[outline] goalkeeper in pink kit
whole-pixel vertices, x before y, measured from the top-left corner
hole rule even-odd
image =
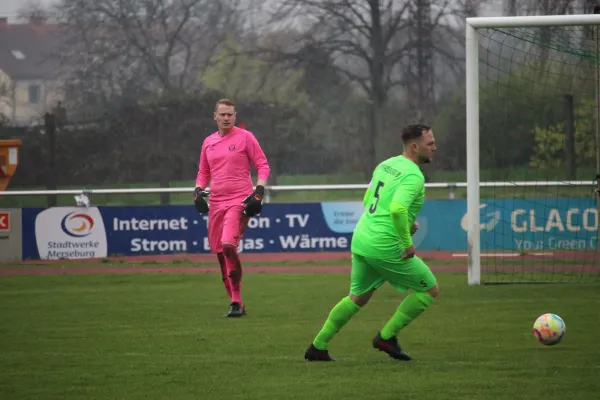
[[[201,149],[199,165],[194,194],[194,203],[197,211],[202,214],[208,214],[208,239],[211,253],[216,253],[221,269],[223,283],[230,298],[230,309],[225,317],[240,317],[246,314],[244,303],[241,294],[242,268],[237,249],[250,217],[260,215],[265,186],[270,174],[270,169],[267,158],[254,135],[248,131],[235,126],[236,115],[234,102],[222,98],[216,103],[214,118],[217,123],[218,131],[205,138]],[[258,175],[256,187],[253,186],[250,170],[253,163]],[[210,183],[210,208],[202,193]]]

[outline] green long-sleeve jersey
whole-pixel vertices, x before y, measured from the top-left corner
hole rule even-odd
[[[401,155],[386,160],[377,166],[373,173],[371,182],[364,196],[365,209],[354,230],[351,246],[351,252],[368,257],[384,259],[395,259],[401,257],[404,250],[412,245],[410,230],[424,202],[425,194],[424,177],[418,165],[409,159]]]

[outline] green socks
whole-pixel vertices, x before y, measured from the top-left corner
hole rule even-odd
[[[347,296],[340,301],[331,311],[321,330],[314,339],[313,344],[318,350],[323,350],[327,349],[328,344],[331,340],[350,319],[360,310],[360,306],[357,305]]]
[[[380,333],[382,339],[386,340],[397,335],[401,329],[407,325],[424,311],[433,303],[434,299],[430,294],[423,292],[413,292],[406,297],[400,304],[394,315],[392,317],[383,328]]]
[[[417,317],[433,303],[435,297],[423,292],[413,292],[406,297],[401,303],[393,316],[381,330],[380,334],[383,339],[388,339],[397,335],[399,331]],[[352,318],[361,308],[357,305],[347,296],[340,301],[331,311],[322,328],[313,341],[313,345],[320,350],[326,350],[330,341]]]

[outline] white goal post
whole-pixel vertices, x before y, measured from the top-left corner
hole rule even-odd
[[[479,96],[479,48],[478,29],[511,28],[578,26],[600,25],[600,15],[591,15],[518,16],[510,17],[480,17],[466,18],[466,63],[465,67],[466,77],[466,147],[467,185],[467,211],[468,225],[467,229],[468,251],[468,285],[482,285],[480,214],[480,134],[479,127],[480,123]],[[598,130],[599,121],[596,122],[596,140],[600,141]],[[597,102],[599,94],[595,95]],[[596,170],[600,171],[599,165]]]

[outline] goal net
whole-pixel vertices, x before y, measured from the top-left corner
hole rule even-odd
[[[599,137],[598,104],[599,50],[598,41],[600,17],[587,15],[599,25],[573,23],[579,16],[552,17],[542,27],[539,17],[473,18],[468,20],[476,29],[467,29],[467,154],[469,241],[469,284],[568,282],[600,282],[599,198],[595,181],[599,170]],[[484,25],[485,20],[496,22]]]

